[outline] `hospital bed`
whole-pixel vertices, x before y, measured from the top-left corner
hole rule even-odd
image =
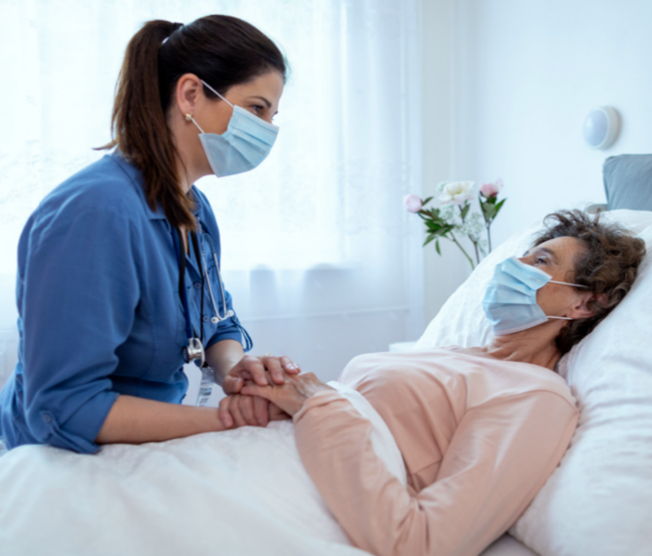
[[[301,511],[275,503],[287,482],[305,472],[298,461],[283,459],[292,448],[291,432],[281,430],[286,424],[273,424],[279,429],[273,443],[265,430],[247,428],[212,435],[209,443],[195,437],[139,447],[109,446],[102,458],[83,457],[46,447],[27,447],[31,452],[21,461],[9,454],[0,460],[0,546],[7,546],[7,526],[20,527],[20,509],[31,541],[57,555],[52,541],[70,534],[69,546],[94,546],[88,553],[148,554],[159,541],[159,555],[201,552],[188,550],[189,545],[225,554],[213,542],[229,542],[230,534],[236,547],[251,543],[252,529],[218,531],[220,517],[243,516],[238,520],[249,523],[260,516],[260,526],[253,529],[265,548],[260,554],[363,554],[345,544],[309,480],[305,484]],[[595,331],[560,362],[559,371],[567,380],[578,401],[582,416],[575,436],[564,459],[515,526],[484,551],[481,556],[569,556],[652,555],[652,529],[646,521],[652,513],[652,366],[649,338],[652,330],[652,187],[652,155],[629,155],[607,159],[604,170],[607,205],[591,207],[593,211],[605,211],[605,218],[624,224],[645,240],[649,251],[634,288],[621,304]],[[480,306],[482,293],[497,261],[522,252],[542,223],[517,233],[487,257],[451,297],[417,343],[416,349],[445,345],[483,345],[491,334]],[[77,525],[88,515],[95,516],[88,526],[67,530],[52,519],[64,511],[60,500],[71,497],[77,501]],[[28,479],[44,475],[39,470],[49,470],[49,490],[46,494]],[[278,459],[284,466],[284,475],[264,475]],[[239,454],[224,456],[235,435],[239,435]],[[266,459],[259,468],[249,453],[263,449]],[[208,463],[220,457],[224,459],[220,476]],[[214,507],[217,494],[230,500],[228,508]],[[211,518],[199,524],[187,508]],[[229,490],[238,480],[247,487],[234,491]],[[96,521],[102,521],[102,529],[92,530]],[[7,504],[18,495],[21,504]],[[136,524],[138,514],[150,517]],[[175,523],[165,521],[175,511]],[[16,477],[28,484],[22,490]],[[256,553],[243,548],[238,554]],[[100,475],[107,484],[98,484]],[[256,495],[256,504],[247,504]],[[256,478],[247,485],[246,477]]]

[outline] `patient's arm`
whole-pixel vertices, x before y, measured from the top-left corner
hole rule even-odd
[[[577,419],[576,413],[568,403],[549,392],[539,392],[531,396],[470,410],[463,417],[442,462],[436,482],[412,496],[389,471],[373,450],[370,439],[371,425],[348,401],[333,390],[323,390],[310,397],[294,416],[297,446],[305,467],[331,510],[354,545],[376,555],[447,556],[474,556],[501,534],[518,518],[559,462],[571,438]],[[273,388],[278,397],[269,397],[279,403],[278,393],[291,389],[289,385]]]

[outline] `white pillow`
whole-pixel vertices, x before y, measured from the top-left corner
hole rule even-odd
[[[570,447],[559,466],[512,529],[510,533],[542,556],[652,555],[652,376],[652,212],[619,210],[603,214],[605,221],[617,221],[646,241],[648,252],[633,288],[618,307],[560,362],[559,371],[567,380],[579,404],[581,418]],[[481,306],[483,293],[497,263],[512,255],[520,255],[529,247],[534,233],[543,227],[539,223],[512,237],[487,257],[449,299],[415,346],[416,350],[451,344],[469,346],[486,344],[491,334]]]

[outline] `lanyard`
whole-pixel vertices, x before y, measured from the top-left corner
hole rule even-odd
[[[185,287],[185,253],[180,249],[183,243],[180,229],[175,229],[176,235],[173,234],[175,249],[179,263],[179,295],[182,302],[186,324],[186,331],[188,339],[188,346],[183,348],[182,352],[185,363],[199,359],[202,376],[196,406],[206,406],[212,394],[213,387],[215,383],[215,371],[207,365],[205,359],[205,352],[203,346],[203,321],[204,287],[203,259],[200,253],[196,232],[190,232],[191,240],[197,263],[200,267],[201,283],[200,335],[198,339],[191,323],[187,295]]]

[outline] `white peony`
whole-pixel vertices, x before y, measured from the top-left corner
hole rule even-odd
[[[460,205],[467,201],[471,200],[474,196],[472,190],[474,182],[470,181],[461,181],[457,182],[445,182],[439,185],[439,188],[442,194],[440,195],[439,200],[442,204],[447,204],[451,203],[455,205]]]

